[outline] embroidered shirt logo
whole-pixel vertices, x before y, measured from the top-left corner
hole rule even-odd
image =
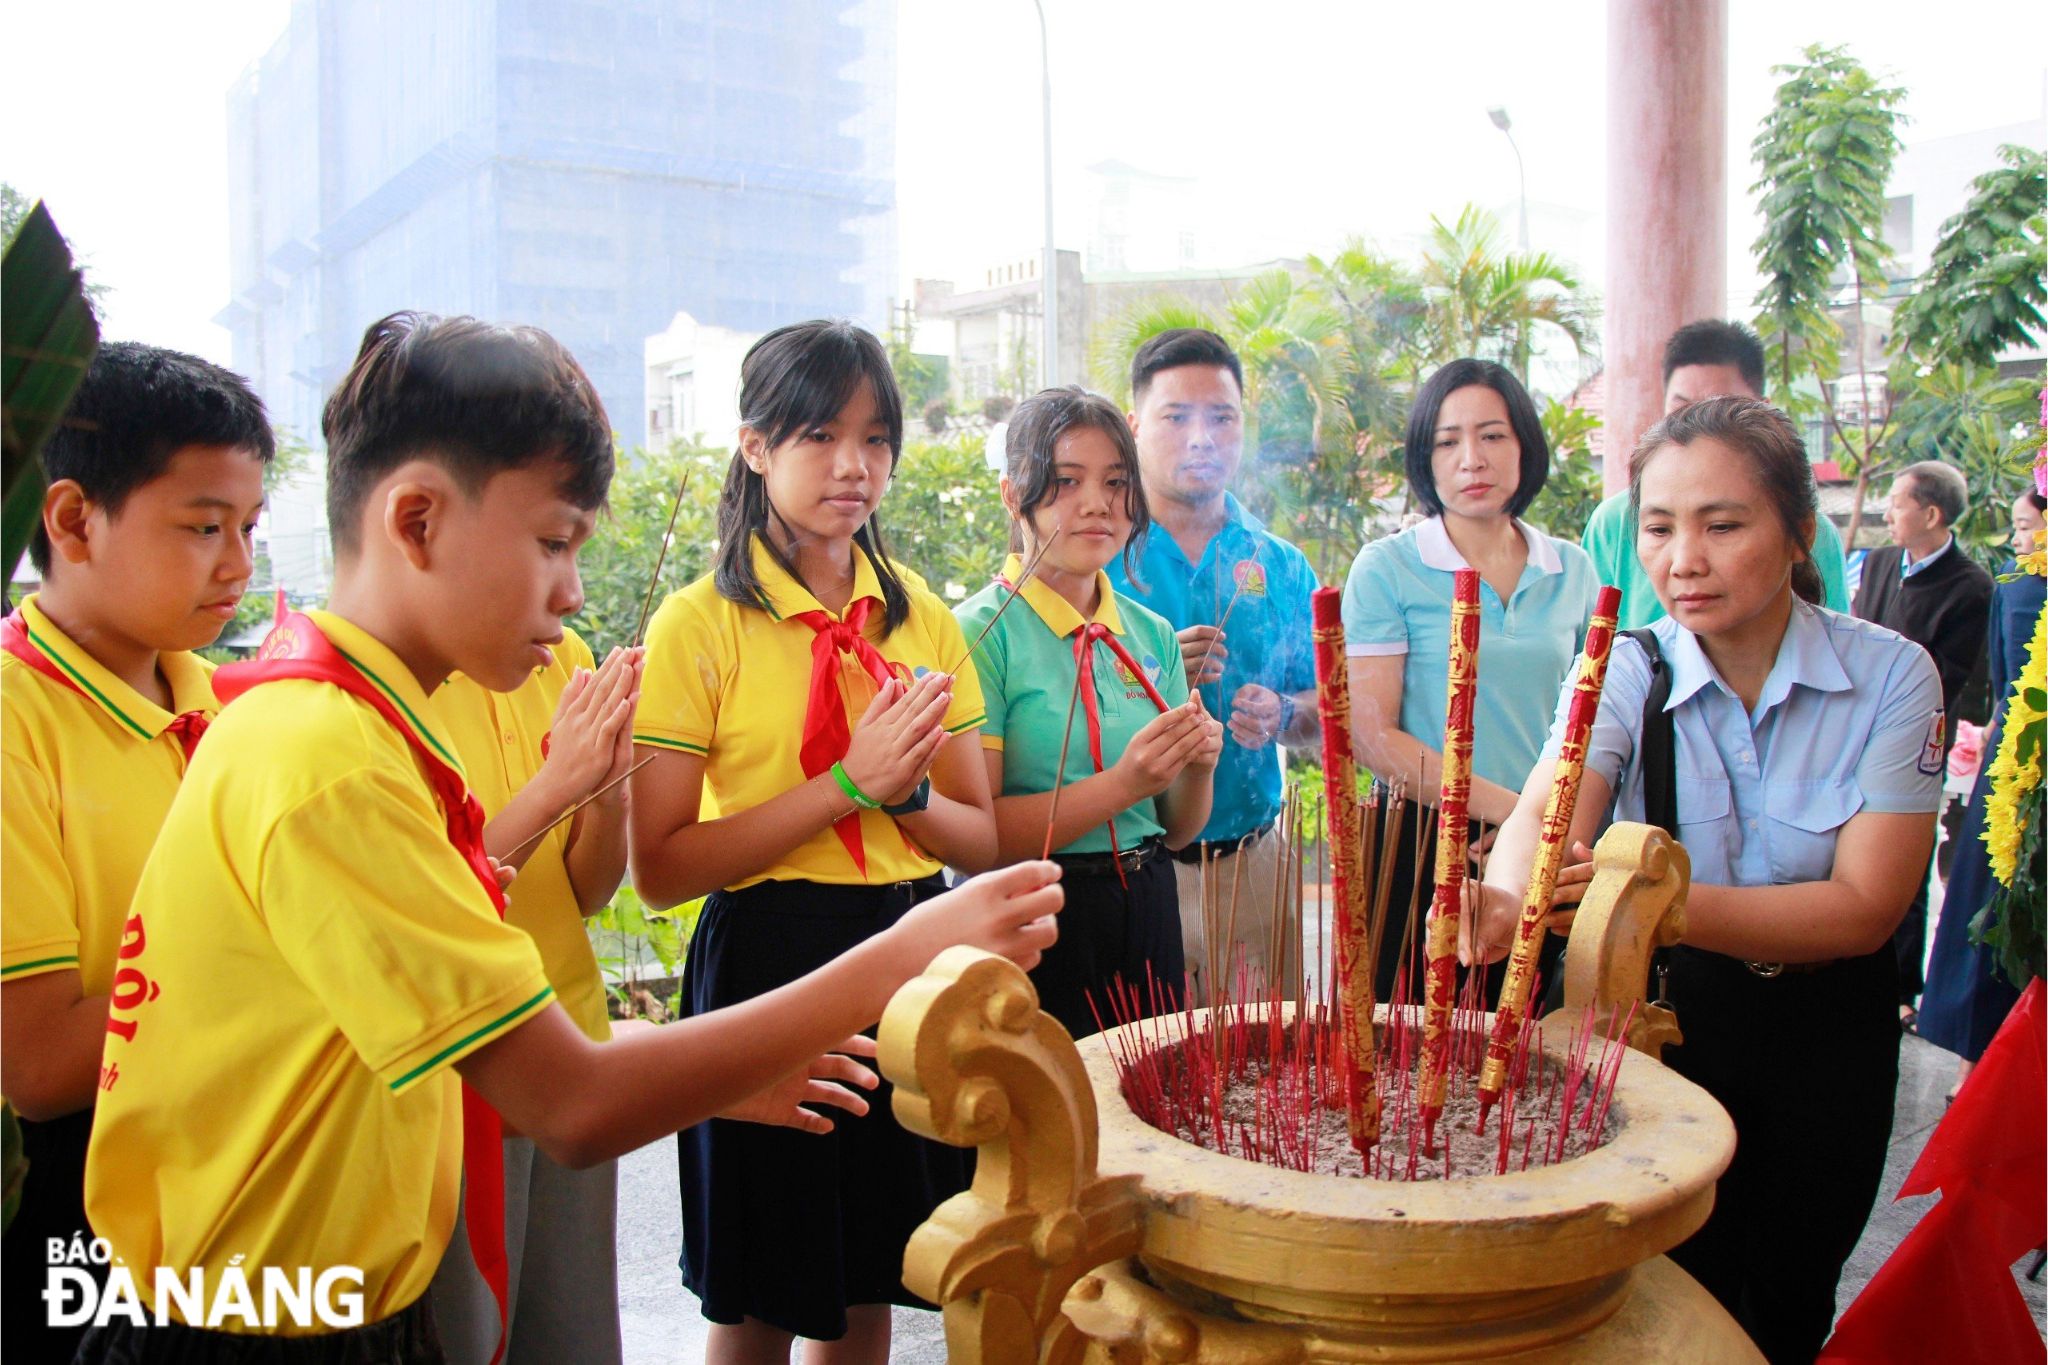
[[[1248,596],[1265,596],[1267,591],[1265,570],[1255,558],[1237,561],[1233,569],[1233,578],[1238,591]]]
[[[1937,708],[1933,713],[1928,734],[1919,756],[1917,767],[1922,774],[1937,775],[1943,771],[1945,753],[1945,712]]]

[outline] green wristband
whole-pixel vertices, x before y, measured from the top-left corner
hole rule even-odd
[[[881,803],[867,794],[858,787],[846,772],[841,762],[835,762],[830,769],[830,773],[844,794],[860,808],[867,810],[880,809]]]

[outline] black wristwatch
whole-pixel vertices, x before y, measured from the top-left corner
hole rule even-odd
[[[1283,736],[1291,729],[1297,715],[1298,705],[1292,694],[1283,691],[1279,693],[1281,708],[1280,721],[1274,733],[1276,739]]]
[[[928,808],[931,796],[931,783],[928,776],[920,782],[908,799],[898,805],[884,805],[880,808],[884,814],[895,817],[922,812]]]

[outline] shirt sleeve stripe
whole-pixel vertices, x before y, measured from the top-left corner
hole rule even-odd
[[[708,746],[670,738],[635,733],[632,737],[633,743],[692,753],[701,756],[708,756]]]
[[[1363,642],[1346,644],[1346,654],[1350,657],[1388,657],[1407,654],[1411,650],[1407,641],[1394,641],[1392,642]]]
[[[985,725],[987,717],[985,713],[979,713],[969,720],[947,727],[947,733],[956,735],[975,728]]]
[[[0,979],[37,970],[66,966],[77,966],[81,960],[76,954],[37,959],[0,968]]]
[[[389,1090],[397,1092],[457,1054],[465,1052],[491,1035],[508,1027],[550,1000],[554,994],[552,986],[547,986],[528,1000],[498,1018],[451,1044],[403,1075],[390,1082]]]

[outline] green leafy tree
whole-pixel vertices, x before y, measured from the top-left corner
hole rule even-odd
[[[2048,248],[2044,248],[2044,200],[2048,200],[2048,176],[2041,151],[2008,143],[1997,150],[2003,165],[1972,180],[1974,193],[1962,211],[1945,221],[1917,292],[1900,307],[1894,321],[1894,341],[1907,355],[1991,366],[2003,350],[2038,343],[2045,328],[2042,306],[2048,296]]]
[[[1602,467],[1591,450],[1591,436],[1602,428],[1600,419],[1591,412],[1554,398],[1545,398],[1538,413],[1551,453],[1551,468],[1543,490],[1527,515],[1531,521],[1552,535],[1576,543],[1592,513],[1604,496]]]
[[[1526,383],[1535,334],[1546,326],[1561,332],[1581,355],[1586,350],[1590,318],[1576,275],[1551,254],[1507,251],[1498,219],[1485,210],[1467,204],[1450,225],[1433,216],[1420,269],[1424,308],[1425,362],[1431,369],[1452,359],[1468,356],[1502,361]]]
[[[660,580],[651,597],[655,608],[665,596],[709,571],[716,538],[716,505],[728,462],[727,452],[679,441],[661,453],[635,452],[622,458],[610,491],[609,508],[578,556],[585,597],[583,609],[568,620],[600,659],[614,646],[631,643],[659,563]],[[662,546],[672,510],[676,513],[675,529],[664,556]]]
[[[890,488],[881,505],[881,517],[891,554],[922,577],[929,588],[951,607],[983,588],[1001,568],[1008,544],[1008,517],[1002,505],[997,474],[985,463],[986,439],[978,434],[960,434],[949,439],[907,440]]]
[[[1845,287],[1859,323],[1859,350],[1867,294],[1884,292],[1891,253],[1882,235],[1886,188],[1901,141],[1903,88],[1883,85],[1843,48],[1806,47],[1802,62],[1773,69],[1785,77],[1751,149],[1760,176],[1753,186],[1765,225],[1752,247],[1765,282],[1757,298],[1757,327],[1767,347],[1769,396],[1783,408],[1803,415],[1819,409],[1842,466],[1856,480],[1848,541],[1853,545],[1868,484],[1883,467],[1884,420],[1874,418],[1867,356],[1857,364],[1858,383],[1864,387],[1861,421],[1855,431],[1844,430],[1826,394],[1840,370],[1843,331],[1832,310]]]

